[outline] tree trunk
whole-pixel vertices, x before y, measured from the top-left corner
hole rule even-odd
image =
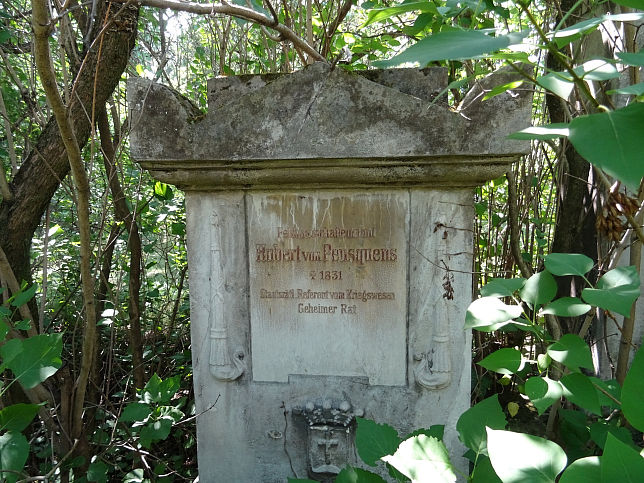
[[[18,280],[31,281],[30,251],[32,238],[51,199],[70,169],[68,158],[54,118],[52,116],[10,184],[14,196],[11,201],[3,200],[0,206],[0,243]],[[93,106],[102,107],[117,85],[125,69],[136,38],[138,15],[138,8],[105,2],[99,2],[100,7],[91,39],[97,39],[102,32],[102,36],[85,54],[84,61],[75,80],[74,96],[71,102],[70,114],[77,139],[81,147],[87,143],[91,130],[91,120],[86,113],[93,113]],[[107,23],[111,24],[102,31]]]

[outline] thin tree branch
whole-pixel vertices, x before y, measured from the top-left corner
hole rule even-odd
[[[41,81],[55,118],[66,150],[77,194],[78,221],[81,243],[80,249],[82,290],[85,310],[85,322],[82,352],[82,360],[74,392],[72,414],[72,438],[77,439],[83,432],[83,409],[90,371],[94,357],[96,334],[96,318],[94,298],[94,281],[91,275],[91,244],[89,210],[89,181],[84,167],[79,144],[76,137],[72,123],[58,89],[49,46],[50,18],[46,2],[42,0],[32,0],[32,25],[34,32],[34,57]]]
[[[243,6],[233,5],[222,3],[205,3],[185,2],[177,0],[137,0],[136,4],[142,6],[154,7],[204,15],[222,14],[239,18],[270,28],[278,32],[284,40],[288,40],[317,61],[327,62],[325,58],[318,52],[307,42],[301,38],[285,25],[280,23],[275,24],[275,19],[266,16],[261,13]],[[126,0],[116,0],[122,4]]]

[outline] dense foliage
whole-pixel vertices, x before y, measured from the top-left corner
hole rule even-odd
[[[183,194],[153,180],[129,159],[124,80],[136,74],[166,83],[205,109],[208,76],[293,71],[320,57],[349,70],[406,65],[445,66],[451,83],[443,94],[456,111],[476,79],[502,66],[530,65],[523,80],[491,90],[487,97],[518,89],[534,89],[534,126],[515,136],[533,140],[532,152],[505,176],[476,190],[476,287],[485,286],[470,312],[486,304],[483,314],[466,321],[475,331],[473,401],[509,415],[509,426],[554,440],[566,450],[568,462],[587,457],[634,446],[618,404],[627,405],[613,391],[625,382],[637,335],[634,300],[639,293],[644,161],[640,142],[644,126],[642,33],[642,0],[513,2],[440,0],[424,1],[334,1],[230,2],[268,18],[264,26],[248,17],[219,13],[200,15],[122,3],[3,0],[0,15],[0,299],[0,361],[4,376],[0,394],[0,469],[8,482],[39,474],[59,481],[192,481],[197,473],[192,386]],[[588,342],[604,353],[603,377],[617,382],[586,381]],[[578,253],[584,262],[566,273],[549,253]],[[317,57],[269,28],[277,22],[317,51]],[[608,327],[619,327],[620,343],[604,350],[603,335]],[[549,448],[561,464],[548,473],[551,481],[566,463],[556,448],[531,439],[529,444]],[[439,429],[421,435],[440,454]],[[562,345],[580,358],[575,363],[557,358]],[[493,441],[513,437],[495,432],[506,426],[490,424]],[[503,479],[492,452],[486,468]],[[593,389],[578,394],[572,385]],[[496,311],[513,316],[501,321]],[[617,269],[619,263],[637,268]]]

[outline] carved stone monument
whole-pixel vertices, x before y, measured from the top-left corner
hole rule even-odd
[[[209,81],[209,114],[196,113],[182,97],[159,85],[135,78],[129,84],[132,156],[157,179],[186,190],[192,337],[200,481],[282,482],[289,476],[326,481],[348,464],[358,464],[354,443],[356,416],[393,424],[403,436],[417,427],[446,424],[445,444],[459,456],[462,452],[454,428],[458,416],[470,405],[470,334],[463,330],[464,313],[472,298],[472,187],[502,175],[527,145],[506,139],[506,135],[529,124],[531,92],[513,90],[482,103],[485,90],[513,79],[507,72],[483,81],[467,95],[460,112],[451,111],[436,97],[447,85],[445,69],[368,71],[357,75],[319,63],[291,75],[229,77]]]

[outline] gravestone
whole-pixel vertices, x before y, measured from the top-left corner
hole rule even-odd
[[[445,69],[404,69],[350,73],[318,63],[293,74],[218,78],[208,82],[209,106],[207,116],[195,111],[185,99],[165,87],[133,78],[128,88],[132,127],[131,155],[158,180],[176,185],[186,192],[192,342],[200,481],[278,482],[289,476],[326,481],[348,464],[358,464],[354,439],[358,416],[392,424],[402,436],[419,427],[446,424],[445,442],[457,459],[463,452],[454,429],[459,415],[470,406],[471,335],[463,329],[465,311],[472,299],[473,187],[500,176],[528,146],[505,136],[530,124],[531,92],[514,90],[482,102],[485,90],[517,78],[505,71],[483,80],[466,97],[459,112],[451,112],[439,95],[448,85]]]

